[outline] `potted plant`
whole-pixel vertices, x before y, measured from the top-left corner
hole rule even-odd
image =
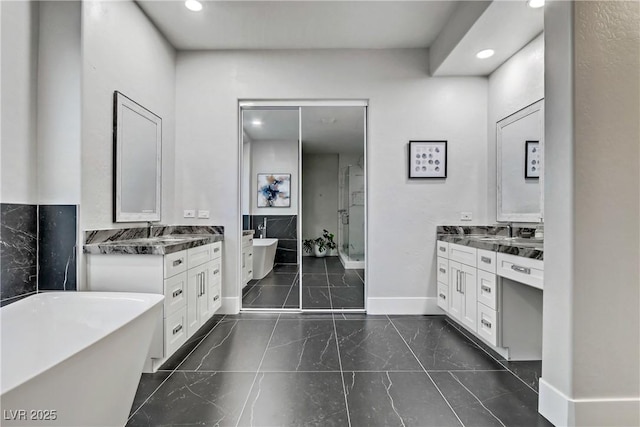
[[[323,236],[322,236],[325,240],[327,248],[329,249],[328,251],[328,255],[331,256],[335,256],[336,254],[337,245],[334,241],[334,234],[328,232],[328,230],[324,229],[323,232]]]
[[[312,253],[316,257],[323,257],[326,255],[327,251],[326,252],[327,247],[325,241],[322,237],[319,237],[315,239],[307,239],[303,240],[303,248],[306,253]]]

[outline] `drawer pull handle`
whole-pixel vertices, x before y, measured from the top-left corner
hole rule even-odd
[[[180,332],[183,328],[182,324],[181,324],[177,326],[173,329],[172,334],[175,335]]]
[[[214,270],[213,275],[214,273],[214,275],[219,273],[220,271],[221,270],[218,269]]]
[[[446,248],[444,247],[439,247],[439,250],[442,252],[446,252]]]
[[[446,273],[446,270],[443,268],[439,268],[439,271],[442,273]]]
[[[183,259],[181,258],[179,259],[178,259],[174,261],[173,262],[173,267],[175,267],[183,263]]]
[[[445,299],[446,299],[446,295],[442,293],[439,294],[440,298]]]
[[[481,288],[481,290],[487,293],[491,293],[491,288],[490,288],[486,286],[482,285]]]
[[[250,270],[249,269],[248,274],[252,274],[252,270]]]
[[[172,293],[173,298],[175,298],[182,294],[183,292],[182,288],[177,290]]]
[[[219,252],[220,248],[214,248],[214,253]]]
[[[248,256],[250,257],[254,254],[251,253],[249,253]]]
[[[216,301],[220,298],[219,295],[215,295],[217,296],[214,296],[213,301]]]
[[[517,272],[523,273],[528,275],[531,274],[531,269],[526,267],[519,266],[514,264],[515,265],[511,265],[511,269]]]
[[[492,326],[491,322],[486,321],[488,320],[482,319],[481,321],[482,325],[486,326],[487,328],[491,328]]]
[[[491,258],[483,256],[481,256],[481,261],[488,264],[491,264]]]

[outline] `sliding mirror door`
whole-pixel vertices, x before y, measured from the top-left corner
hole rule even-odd
[[[299,108],[243,108],[241,109],[242,117],[242,173],[241,177],[242,201],[242,309],[277,310],[300,308],[299,268],[299,233],[298,226],[299,204],[299,149],[300,115]]]
[[[303,244],[302,279],[302,310],[339,311],[363,311],[365,307],[365,182],[366,106],[315,106],[301,108],[302,130],[302,233]]]

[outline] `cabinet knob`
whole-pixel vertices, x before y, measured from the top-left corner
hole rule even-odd
[[[440,298],[445,299],[446,299],[446,295],[442,293],[439,294]]]
[[[487,293],[491,293],[491,288],[484,285],[482,285],[481,288],[482,291]]]
[[[174,261],[173,262],[173,266],[175,267],[183,263],[183,259],[181,258],[179,259],[178,259]]]
[[[488,264],[491,264],[491,258],[485,256],[481,256],[481,261]]]
[[[213,301],[217,301],[220,297],[221,296],[218,295],[214,296]]]
[[[446,273],[446,270],[443,268],[439,268],[439,271],[442,273]]]
[[[180,332],[183,328],[182,324],[181,324],[177,326],[172,330],[172,334],[175,335]]]
[[[220,271],[221,270],[218,269],[214,270],[213,275],[214,273],[214,275],[219,273]]]
[[[482,319],[481,322],[481,324],[487,327],[487,328],[491,328],[492,326],[492,324],[486,320],[484,319]]]
[[[177,290],[172,293],[173,298],[174,297],[175,298],[182,294],[183,292],[182,288]]]
[[[446,252],[446,248],[444,247],[439,247],[439,250],[442,252]]]
[[[214,253],[219,252],[220,248],[214,248]]]

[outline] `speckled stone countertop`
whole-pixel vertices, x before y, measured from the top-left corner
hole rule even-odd
[[[242,232],[242,236],[253,235],[255,234],[255,230],[243,230]]]
[[[472,247],[485,250],[509,254],[534,259],[543,260],[543,241],[537,239],[520,237],[519,230],[516,233],[518,237],[509,237],[509,229],[507,226],[497,225],[499,226],[475,226],[471,227],[463,226],[438,226],[437,231],[437,239],[441,241]]]
[[[168,254],[224,240],[224,227],[204,226],[155,226],[152,228],[146,227],[106,230],[94,230],[85,232],[85,244],[83,248],[84,253],[91,254],[139,254],[162,255]]]

